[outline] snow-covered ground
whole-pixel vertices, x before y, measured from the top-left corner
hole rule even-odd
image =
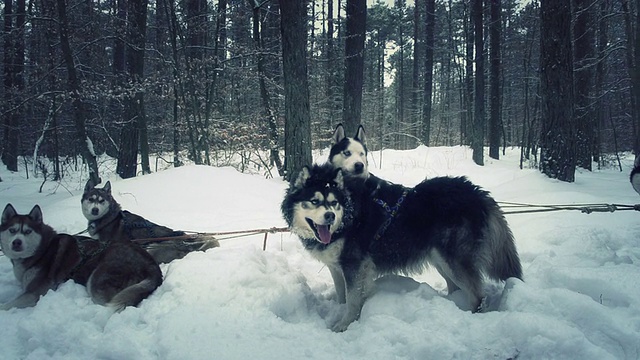
[[[269,234],[266,251],[262,251],[263,235],[221,239],[221,247],[163,265],[164,284],[138,307],[116,313],[92,303],[83,287],[70,281],[45,295],[34,308],[0,311],[0,359],[14,359],[414,359],[639,359],[640,351],[640,215],[634,211],[584,214],[576,211],[507,215],[523,265],[525,282],[516,282],[503,291],[499,311],[475,314],[460,309],[461,293],[446,296],[444,281],[433,271],[411,278],[389,276],[379,281],[378,291],[366,302],[360,319],[344,333],[332,333],[328,328],[345,309],[337,303],[329,271],[305,253],[296,237],[288,233]],[[114,194],[124,208],[175,229],[210,232],[259,229],[285,226],[278,209],[287,185],[281,180],[240,173],[233,169],[191,165],[122,181],[105,169],[102,180],[111,180]],[[518,149],[510,150],[499,162],[487,158],[485,167],[474,166],[469,149],[460,147],[419,148],[415,150],[374,152],[370,156],[372,173],[398,183],[412,186],[426,177],[463,174],[492,193],[498,201],[540,204],[636,204],[640,199],[627,180],[633,157],[623,158],[624,172],[611,169],[592,172],[578,171],[575,183],[564,183],[546,178],[534,169],[518,170]],[[77,233],[87,226],[80,210],[80,197],[87,174],[68,174],[61,183],[45,182],[42,193],[37,192],[43,179],[26,179],[24,172],[10,173],[0,166],[0,207],[11,202],[20,213],[27,213],[36,203],[41,205],[45,220],[59,232]],[[21,292],[8,259],[0,255],[0,303],[10,300]],[[317,160],[327,159],[325,151]]]

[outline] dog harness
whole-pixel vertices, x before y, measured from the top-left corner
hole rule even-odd
[[[405,188],[402,194],[396,202],[396,203],[392,208],[383,200],[375,197],[373,198],[374,202],[382,207],[385,211],[386,215],[386,219],[382,225],[378,229],[374,237],[374,240],[378,240],[382,237],[393,220],[397,214],[401,206],[410,190],[411,189]]]

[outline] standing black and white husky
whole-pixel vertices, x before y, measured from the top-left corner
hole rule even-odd
[[[141,216],[122,209],[120,204],[116,201],[112,194],[111,185],[109,181],[101,188],[96,188],[94,183],[90,179],[86,184],[81,201],[82,213],[88,221],[88,231],[92,238],[99,239],[104,237],[109,238],[115,236],[130,240],[137,240],[143,248],[149,252],[158,263],[166,263],[183,257],[191,251],[202,251],[219,246],[219,242],[212,236],[204,234],[187,234],[183,231],[175,230],[154,223]],[[155,240],[163,237],[162,241]]]
[[[422,271],[429,265],[433,265],[446,281],[449,293],[460,289],[467,295],[472,311],[482,310],[481,306],[484,296],[483,277],[503,281],[512,277],[522,279],[522,270],[512,234],[499,207],[489,194],[463,177],[443,177],[426,180],[412,188],[386,182],[368,172],[366,157],[367,152],[363,127],[359,128],[354,138],[345,138],[342,126],[338,126],[334,135],[334,144],[331,150],[329,168],[333,167],[334,174],[320,166],[303,170],[291,185],[282,205],[283,214],[292,229],[314,256],[326,264],[331,271],[339,301],[347,303],[347,310],[342,319],[332,328],[336,331],[343,331],[358,317],[365,300],[372,289],[376,276],[392,273],[416,274]],[[336,204],[350,211],[342,211],[342,222],[338,222],[339,212],[335,210]],[[334,225],[326,230],[327,223]]]

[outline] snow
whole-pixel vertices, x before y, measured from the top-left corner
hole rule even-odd
[[[262,250],[264,234],[231,238],[220,237],[221,247],[195,254],[162,266],[165,283],[140,305],[117,313],[91,302],[84,288],[70,281],[47,293],[34,308],[0,311],[0,347],[3,359],[352,359],[639,359],[640,355],[640,216],[634,211],[584,214],[578,211],[551,212],[507,215],[523,265],[525,282],[510,281],[505,285],[488,283],[489,299],[498,310],[475,315],[465,310],[464,297],[459,291],[447,297],[445,282],[433,271],[412,278],[388,276],[378,280],[378,291],[365,303],[360,320],[353,323],[345,333],[333,333],[327,328],[342,315],[345,306],[337,304],[329,271],[305,252],[296,237],[288,233],[268,234],[266,252]],[[124,208],[158,223],[182,230],[213,232],[285,227],[279,208],[286,186],[282,180],[237,172],[233,169],[190,165],[122,181],[103,167],[102,180],[111,180],[114,194]],[[534,169],[518,170],[518,149],[512,149],[499,161],[486,158],[485,167],[474,166],[468,147],[422,147],[409,151],[389,150],[370,154],[372,173],[395,182],[412,185],[429,176],[464,175],[491,192],[498,201],[540,204],[636,204],[639,199],[627,180],[634,159],[629,154],[623,160],[624,170],[577,171],[575,184],[548,179]],[[45,221],[59,232],[77,233],[86,227],[79,203],[87,172],[69,173],[61,183],[45,182],[42,193],[37,192],[43,179],[26,178],[25,173],[8,173],[0,169],[0,207],[11,202],[20,213],[26,213],[37,203],[42,207]],[[8,259],[0,255],[0,303],[11,300],[21,292]],[[327,150],[317,155],[317,160],[326,160]]]

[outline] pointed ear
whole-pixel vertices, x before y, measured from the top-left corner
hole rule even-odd
[[[310,169],[308,166],[304,166],[300,172],[297,178],[293,184],[293,188],[299,189],[303,187],[310,176]]]
[[[337,144],[338,143],[345,138],[345,134],[343,125],[341,123],[337,125],[332,138],[333,144]]]
[[[91,179],[89,179],[86,184],[84,190],[84,192],[87,192],[95,188],[95,185]]]
[[[363,144],[367,143],[366,142],[366,138],[364,128],[362,125],[359,125],[354,138],[355,139],[359,141]]]
[[[38,223],[42,223],[43,221],[43,217],[41,209],[39,206],[40,205],[35,205],[30,212],[28,216],[34,221]]]
[[[108,192],[110,195],[111,191],[111,186],[110,181],[107,181],[104,186],[103,189],[104,190]]]
[[[335,175],[334,180],[338,189],[342,190],[344,187],[344,179],[342,170],[339,168],[338,168]]]
[[[9,219],[10,219],[18,214],[17,213],[14,207],[9,203],[10,204],[7,204],[3,212],[1,217],[0,224],[4,224],[8,223]]]

